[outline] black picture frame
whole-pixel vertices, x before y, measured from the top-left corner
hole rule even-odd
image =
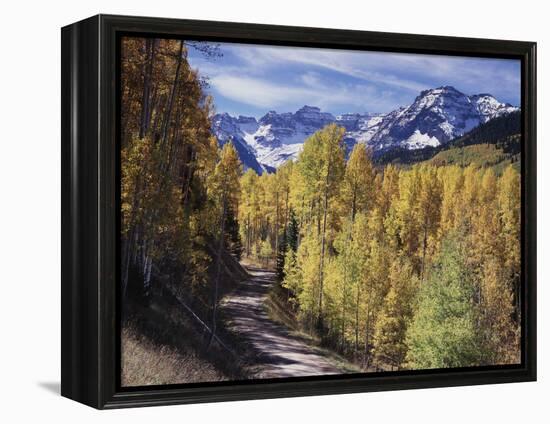
[[[61,143],[62,147],[62,361],[61,395],[98,409],[313,395],[467,385],[536,381],[536,42],[525,42],[312,28],[106,15],[98,15],[62,28],[62,111]],[[369,50],[520,59],[522,66],[522,150],[521,161],[522,229],[522,364],[516,366],[382,373],[273,380],[198,384],[131,389],[120,388],[119,369],[118,245],[119,183],[117,131],[118,40],[125,34],[265,44],[359,50]]]

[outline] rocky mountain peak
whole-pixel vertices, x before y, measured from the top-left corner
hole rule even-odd
[[[236,121],[240,124],[253,124],[257,123],[256,118],[254,117],[249,117],[241,115],[240,114]]]
[[[321,111],[319,107],[313,106],[304,105],[304,106],[296,111],[297,114],[304,113],[320,113],[320,111]]]
[[[428,146],[437,146],[464,134],[482,123],[502,115],[518,110],[509,104],[501,103],[490,94],[485,93],[469,96],[448,85],[421,91],[411,105],[400,107],[386,114],[374,113],[344,113],[336,117],[316,106],[305,105],[294,112],[279,113],[273,110],[268,112],[258,120],[253,117],[242,116],[232,117],[226,113],[215,115],[212,119],[212,129],[221,144],[229,139],[239,145],[243,154],[241,158],[246,167],[272,169],[290,159],[296,158],[305,140],[316,131],[331,123],[336,123],[346,129],[345,140],[348,149],[358,142],[369,145],[376,151],[383,151],[395,148],[418,149]],[[256,158],[249,166],[250,156]]]

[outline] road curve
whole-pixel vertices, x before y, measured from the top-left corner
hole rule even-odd
[[[252,369],[255,378],[273,378],[311,376],[317,375],[338,374],[345,372],[332,364],[297,336],[292,335],[286,327],[270,319],[264,306],[270,288],[275,282],[275,272],[249,267],[248,271],[252,278],[241,283],[236,290],[225,298],[222,304],[223,313],[228,328],[239,336],[238,337],[254,349],[257,360]]]

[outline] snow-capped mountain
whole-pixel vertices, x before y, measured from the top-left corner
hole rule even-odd
[[[501,103],[497,100],[490,94],[485,93],[481,94],[470,96],[470,100],[475,104],[479,112],[483,117],[485,123],[489,120],[503,115],[518,110],[518,108],[514,107],[509,104]]]
[[[349,149],[356,143],[364,143],[372,147],[375,151],[386,150],[398,147],[409,149],[415,149],[443,144],[498,116],[518,110],[517,108],[500,102],[488,93],[468,96],[449,86],[422,91],[411,105],[399,108],[387,114],[371,113],[350,113],[337,116],[321,111],[318,107],[305,106],[295,112],[278,113],[271,110],[257,121],[254,117],[239,116],[235,118],[226,113],[218,114],[212,118],[212,129],[221,144],[232,140],[245,166],[253,169],[260,173],[278,167],[287,160],[296,158],[306,138],[329,123],[336,123],[346,129],[344,142]]]
[[[368,142],[377,150],[395,147],[404,147],[408,149],[415,149],[443,144],[498,116],[515,111],[517,108],[500,102],[488,94],[468,96],[450,86],[446,86],[433,89],[422,91],[411,105],[391,112],[384,117],[379,129]]]
[[[220,146],[223,146],[227,141],[232,141],[245,168],[251,168],[261,175],[267,169],[260,164],[257,158],[256,150],[250,146],[244,138],[245,134],[253,134],[258,130],[259,126],[255,118],[240,117],[235,118],[226,113],[214,115],[211,121],[213,132],[217,139]]]

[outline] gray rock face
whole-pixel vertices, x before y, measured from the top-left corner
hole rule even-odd
[[[468,96],[449,86],[422,91],[410,106],[393,111],[384,118],[379,129],[369,142],[375,149],[387,149],[395,146],[411,149],[421,148],[430,145],[434,146],[445,143],[498,116],[518,109],[508,104],[499,103],[493,96],[487,94]]]
[[[345,128],[345,143],[349,150],[357,143],[363,143],[378,151],[396,148],[416,149],[443,144],[496,117],[518,110],[518,108],[498,101],[491,94],[482,94],[467,96],[449,85],[423,91],[419,94],[411,105],[399,108],[387,114],[371,113],[348,113],[337,116],[321,111],[318,107],[306,105],[295,112],[278,113],[270,110],[258,120],[245,116],[233,117],[225,113],[215,115],[212,119],[212,129],[214,134],[222,144],[230,140],[234,142],[245,166],[261,172],[275,168],[290,159],[296,158],[305,140],[315,132],[331,123],[335,123]]]

